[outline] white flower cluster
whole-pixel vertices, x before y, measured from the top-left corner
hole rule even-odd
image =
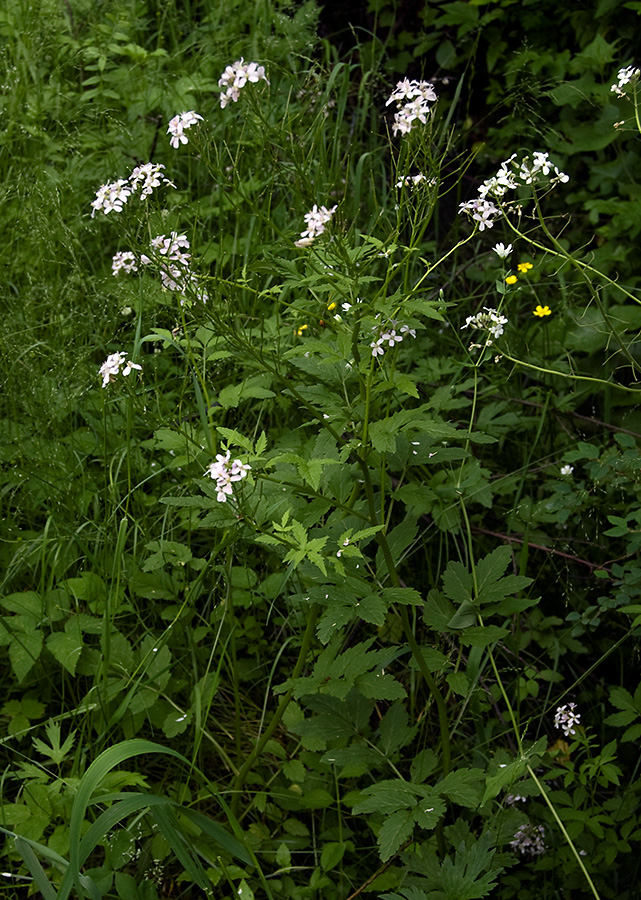
[[[106,215],[112,211],[121,212],[130,197],[140,189],[140,199],[145,199],[152,193],[154,188],[162,184],[167,184],[174,188],[176,186],[161,174],[161,170],[165,168],[162,164],[148,163],[144,165],[136,167],[127,179],[119,179],[114,182],[102,185],[96,193],[96,197],[91,205],[93,209],[92,218],[97,211],[101,211]]]
[[[499,313],[496,309],[484,307],[484,310],[473,316],[468,316],[465,324],[460,328],[472,327],[486,331],[494,338],[500,337],[504,331],[504,325],[508,322],[507,318]],[[486,346],[491,346],[492,340],[486,340]]]
[[[536,151],[532,154],[526,156],[519,162],[515,162],[518,154],[513,154],[509,159],[503,162],[495,175],[485,181],[479,189],[479,196],[484,199],[488,194],[499,200],[509,191],[523,185],[530,185],[540,183],[544,178],[546,184],[552,185],[569,182],[569,177],[550,161],[548,152]]]
[[[218,86],[226,88],[225,92],[220,95],[220,104],[223,109],[231,101],[235,102],[239,99],[240,91],[247,82],[256,83],[262,79],[269,83],[265,73],[265,68],[254,62],[245,65],[242,56],[241,59],[226,67],[218,82]]]
[[[172,231],[169,236],[159,235],[153,238],[150,245],[154,255],[153,259],[146,255],[141,255],[141,261],[145,266],[156,262],[164,290],[181,294],[186,294],[189,288],[201,302],[206,302],[207,297],[204,289],[198,286],[198,279],[190,269],[191,254],[187,252],[190,248],[190,243],[186,235]]]
[[[190,289],[202,303],[207,301],[206,291],[198,285],[198,280],[195,274],[190,270],[191,256],[189,252],[190,244],[186,235],[172,231],[168,237],[163,234],[153,238],[150,244],[153,256],[141,254],[140,263],[146,266],[155,264],[161,277],[163,288],[172,292],[184,294]],[[130,251],[121,251],[114,256],[112,262],[113,275],[117,275],[121,272],[130,273],[138,271],[136,256]]]
[[[633,66],[629,66],[620,69],[617,75],[618,84],[611,86],[611,91],[621,97],[625,97],[627,92],[622,89],[631,83],[634,87],[641,76],[641,70]]]
[[[175,149],[179,148],[181,144],[188,144],[188,139],[184,132],[188,129],[197,124],[199,120],[202,121],[203,117],[193,111],[189,111],[177,115],[172,118],[168,124],[167,134],[171,134],[170,144]]]
[[[395,184],[398,189],[405,187],[412,188],[418,187],[422,182],[426,181],[430,185],[435,185],[436,181],[432,178],[428,180],[424,174],[419,173],[413,176],[407,176],[401,179]]]
[[[246,477],[251,468],[248,464],[243,464],[239,459],[231,460],[230,455],[229,449],[225,454],[217,454],[216,458],[216,462],[210,464],[204,474],[207,475],[217,482],[217,502],[226,502],[228,496],[231,496],[233,492],[232,483],[240,481]]]
[[[543,825],[536,826],[528,823],[519,827],[515,833],[512,841],[510,841],[510,847],[522,855],[522,856],[531,857],[542,855],[547,849],[544,841],[545,835],[545,830]]]
[[[402,342],[403,338],[408,335],[414,338],[416,337],[416,331],[407,325],[402,325],[397,333],[396,328],[397,323],[394,321],[390,323],[390,327],[383,331],[381,331],[376,339],[370,343],[373,357],[382,356],[386,349],[392,348],[398,343]]]
[[[102,387],[105,387],[119,375],[122,367],[122,375],[127,377],[133,369],[140,370],[142,369],[141,365],[136,364],[126,359],[127,354],[124,352],[118,352],[109,355],[100,368],[99,373],[103,379]]]
[[[459,213],[464,212],[469,215],[473,222],[478,222],[480,231],[493,227],[493,224],[500,215],[500,210],[490,201],[483,199],[476,199],[459,204]]]
[[[398,107],[392,128],[394,134],[406,134],[410,132],[416,119],[425,124],[430,111],[429,104],[436,101],[437,96],[431,83],[424,81],[408,80],[407,78],[399,82],[387,101],[386,106],[394,102]]]
[[[138,270],[138,268],[134,254],[128,250],[123,252],[118,252],[113,256],[112,263],[112,270],[115,277],[123,270],[127,275]]]
[[[516,161],[517,154],[513,154],[509,159],[503,162],[495,175],[485,181],[479,188],[479,198],[459,204],[459,212],[469,214],[473,221],[479,222],[479,231],[492,227],[501,212],[492,201],[486,198],[490,197],[500,201],[508,191],[523,186],[543,183],[550,187],[560,183],[568,183],[569,177],[550,161],[548,152],[536,151],[532,154],[525,156],[520,162]]]
[[[301,238],[295,242],[295,246],[299,248],[306,247],[312,244],[316,237],[324,232],[326,224],[330,221],[337,208],[336,205],[330,209],[324,206],[319,207],[315,204],[310,212],[306,213],[304,217],[308,228],[301,233]]]
[[[580,725],[580,714],[575,713],[576,703],[569,703],[569,704],[558,707],[555,714],[554,723],[555,728],[562,730],[566,737],[576,734],[575,726]]]

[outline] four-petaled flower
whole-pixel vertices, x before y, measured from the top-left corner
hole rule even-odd
[[[255,83],[262,79],[269,83],[263,66],[259,66],[255,61],[245,65],[243,58],[226,67],[218,82],[218,86],[226,88],[225,92],[221,94],[220,99],[221,108],[225,108],[229,101],[238,102],[240,91],[248,82]]]
[[[231,496],[233,492],[232,484],[245,478],[251,469],[250,464],[243,464],[239,459],[231,460],[229,449],[225,454],[217,454],[216,461],[210,464],[203,475],[207,475],[217,482],[217,498],[218,502],[226,502],[228,496]]]
[[[551,309],[548,305],[543,306],[539,304],[533,311],[533,315],[542,318],[551,315]]]
[[[464,212],[470,216],[473,221],[478,223],[480,231],[493,227],[494,222],[500,215],[500,211],[495,204],[482,198],[472,200],[459,204],[459,214]]]
[[[304,215],[307,225],[307,229],[301,232],[301,238],[294,243],[297,248],[307,247],[314,241],[316,237],[325,232],[325,226],[331,219],[337,208],[336,205],[330,209],[324,206],[318,207],[315,203],[311,211]]]
[[[396,113],[392,129],[394,134],[400,133],[405,134],[409,133],[412,129],[414,121],[418,119],[422,124],[426,124],[430,109],[429,105],[438,99],[431,83],[424,81],[408,80],[407,78],[399,82],[387,101],[386,106],[394,102],[399,108]],[[398,187],[402,187],[402,182],[399,182]]]
[[[558,707],[555,714],[554,723],[555,728],[561,729],[566,737],[572,736],[576,733],[575,726],[579,725],[580,721],[580,714],[575,712],[576,704],[572,702],[568,704]]]
[[[465,324],[461,328],[473,327],[479,329],[485,330],[494,338],[500,337],[504,331],[503,326],[509,321],[506,317],[499,313],[496,309],[484,307],[483,311],[476,314],[477,315],[467,317]],[[488,339],[485,345],[490,346],[493,341]]]
[[[127,377],[133,369],[141,370],[142,366],[134,363],[126,359],[127,354],[124,352],[118,352],[109,355],[100,368],[99,373],[103,379],[102,387],[104,388],[120,374]]]
[[[172,118],[168,125],[167,133],[172,135],[170,143],[173,148],[177,148],[182,144],[188,144],[188,139],[184,131],[197,124],[203,117],[193,111],[189,111],[177,115]]]

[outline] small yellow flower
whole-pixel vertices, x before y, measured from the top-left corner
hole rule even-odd
[[[524,274],[529,270],[533,268],[533,264],[529,262],[522,262],[524,263],[519,263],[517,266],[518,271]]]
[[[331,311],[335,309],[337,304],[335,303],[337,302],[332,302],[327,306],[328,311]]]
[[[551,314],[551,309],[546,305],[544,306],[538,305],[533,312],[533,315],[537,316],[542,318]]]
[[[511,276],[506,277],[505,282],[509,285],[515,284],[518,280],[517,276],[513,275],[509,275]]]
[[[305,325],[300,326],[296,331],[297,336],[301,336],[305,333],[303,332],[308,328],[308,324],[303,324]]]

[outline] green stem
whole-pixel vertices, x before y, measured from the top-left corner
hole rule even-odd
[[[542,797],[550,810],[564,837],[574,855],[585,878],[596,900],[600,900],[599,895],[574,844],[546,792],[536,775],[531,766],[527,763],[527,771],[535,783]],[[520,755],[524,755],[523,747],[515,716],[496,665],[492,651],[488,648],[489,657],[494,674],[510,716]],[[479,621],[482,625],[482,619],[479,615]]]
[[[291,687],[282,698],[267,727],[257,741],[254,747],[241,767],[232,785],[232,795],[231,808],[234,815],[238,816],[238,806],[243,786],[252,767],[262,752],[265,746],[280,724],[284,714],[293,696],[295,687]],[[292,680],[298,678],[304,668],[311,645],[319,611],[318,605],[314,605],[309,614],[298,658],[291,676]]]
[[[600,900],[600,896],[589,874],[586,869],[582,859],[549,798],[530,765],[528,763],[527,771],[537,786],[543,798],[551,812],[564,837],[572,851],[585,878],[596,900]]]
[[[401,619],[406,639],[411,649],[414,658],[437,707],[442,748],[442,770],[444,778],[451,770],[451,751],[448,716],[444,699],[428,667],[412,629],[407,608],[404,604],[401,608]]]
[[[625,386],[615,382],[611,382],[603,379],[587,376],[578,375],[573,373],[566,373],[544,367],[538,366],[515,358],[511,356],[503,350],[499,348],[499,352],[502,357],[517,365],[539,372],[577,381],[593,383],[636,394],[641,392],[641,388],[633,388]]]

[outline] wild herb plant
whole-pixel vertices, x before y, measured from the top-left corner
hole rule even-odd
[[[115,4],[108,22],[79,7],[37,26],[18,2],[2,21],[16,54],[11,103],[40,77],[18,41],[19,25],[56,56],[55,72],[70,102],[54,159],[24,136],[10,145],[11,158],[32,164],[35,219],[46,209],[56,228],[30,234],[6,289],[18,354],[4,365],[20,378],[6,394],[2,445],[4,534],[0,644],[7,650],[1,807],[7,891],[53,898],[193,896],[352,897],[373,891],[390,900],[580,896],[633,898],[637,886],[639,689],[632,665],[638,652],[638,435],[610,415],[638,390],[634,290],[567,241],[563,193],[574,189],[561,160],[542,146],[508,152],[474,191],[462,190],[472,165],[454,123],[462,88],[408,78],[375,91],[355,63],[309,59],[316,8],[268,4],[257,12],[230,3],[231,22],[212,8],[189,17],[178,8]],[[639,71],[632,66],[610,80],[635,111]],[[96,162],[63,166],[65,141],[74,139]],[[27,222],[26,180],[11,199],[7,216]],[[218,39],[215,70],[196,59]],[[42,322],[47,290],[62,297]],[[65,184],[74,185],[73,204],[56,204]],[[58,361],[60,343],[74,339],[74,353]],[[49,114],[53,101],[45,97],[34,116]],[[62,245],[75,264],[59,265]],[[142,75],[130,85],[132,58]]]

